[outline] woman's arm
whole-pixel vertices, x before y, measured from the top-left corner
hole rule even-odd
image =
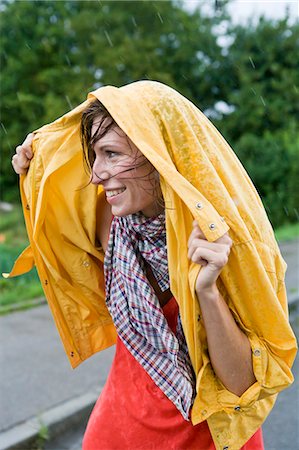
[[[232,240],[227,233],[216,241],[211,243],[206,240],[196,221],[193,224],[194,227],[189,239],[188,246],[188,256],[193,262],[203,265],[196,280],[196,292],[200,305],[207,337],[208,349],[211,362],[215,373],[227,389],[240,397],[256,380],[253,371],[251,348],[248,338],[238,327],[226,303],[217,288],[216,281],[222,269],[227,262],[232,244]]]
[[[197,295],[200,305],[204,324],[207,336],[208,348],[210,359],[215,373],[227,389],[240,397],[256,380],[253,372],[251,347],[248,338],[240,329],[237,325],[226,303],[215,285],[209,289],[197,291]]]

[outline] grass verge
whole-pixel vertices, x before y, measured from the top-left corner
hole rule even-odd
[[[13,205],[12,211],[1,211],[0,226],[0,268],[1,274],[10,272],[16,259],[19,255],[28,245],[28,240],[23,217],[21,205]],[[10,305],[21,304],[23,309],[30,305],[32,299],[43,296],[43,292],[35,267],[31,272],[15,278],[7,279],[0,277],[0,314],[7,313]]]
[[[299,223],[293,223],[295,224],[290,224],[284,225],[273,231],[278,242],[293,240],[299,237]]]

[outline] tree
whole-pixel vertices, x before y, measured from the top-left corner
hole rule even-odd
[[[210,107],[222,97],[221,89],[215,87],[217,72],[223,58],[212,29],[213,25],[221,22],[226,12],[219,13],[213,18],[203,17],[199,9],[191,13],[183,9],[179,1],[115,1],[111,2],[103,1],[7,1],[2,1],[1,24],[2,50],[1,54],[3,103],[1,116],[3,155],[1,181],[2,190],[1,195],[4,199],[16,199],[17,184],[10,165],[10,160],[17,143],[21,142],[26,134],[44,124],[52,121],[85,99],[88,92],[104,84],[122,85],[140,79],[152,79],[161,81],[177,89],[204,109]]]
[[[299,22],[289,25],[289,20],[287,16],[282,20],[276,21],[267,20],[261,17],[256,25],[250,22],[247,26],[231,26],[228,33],[234,41],[227,51],[226,67],[222,67],[225,76],[229,70],[230,77],[227,101],[231,108],[231,112],[227,114],[220,114],[215,122],[234,149],[251,177],[263,201],[273,226],[277,226],[285,223],[298,221],[299,195],[298,185],[299,173],[299,135],[298,130],[299,108],[299,81],[298,62]]]

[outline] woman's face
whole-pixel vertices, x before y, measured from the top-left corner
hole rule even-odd
[[[101,183],[106,193],[106,200],[111,206],[113,215],[118,216],[124,216],[141,211],[147,217],[155,216],[161,213],[164,209],[162,205],[158,203],[158,198],[161,194],[158,173],[151,164],[119,127],[115,126],[110,129],[104,136],[97,140],[94,146],[95,160],[92,169],[92,183],[97,185]],[[95,119],[92,129],[92,136],[97,131],[99,124],[99,120]]]

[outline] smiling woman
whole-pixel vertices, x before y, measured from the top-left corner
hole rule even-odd
[[[158,82],[142,81],[119,88],[108,86],[91,93],[87,101],[57,121],[37,131],[33,141],[34,159],[30,145],[19,146],[12,162],[16,171],[24,175],[31,160],[29,171],[21,180],[21,190],[31,246],[39,272],[46,281],[45,291],[73,368],[96,352],[116,342],[116,354],[108,380],[92,412],[83,441],[83,450],[141,449],[262,450],[261,424],[273,406],[277,393],[294,381],[290,370],[296,351],[296,342],[288,322],[287,305],[284,282],[285,266],[261,201],[247,174],[231,148],[208,120],[192,103],[172,89]],[[82,147],[90,183],[82,190],[86,176],[78,162]],[[29,265],[30,253],[25,253],[16,266],[16,272]],[[95,248],[95,229],[102,249]]]
[[[91,182],[96,185],[102,185],[106,193],[106,198],[112,209],[112,215],[123,216],[140,211],[147,217],[158,215],[164,208],[162,194],[159,181],[159,173],[115,122],[106,109],[99,101],[95,100],[82,115],[81,128],[81,138],[88,167],[91,171]]]

